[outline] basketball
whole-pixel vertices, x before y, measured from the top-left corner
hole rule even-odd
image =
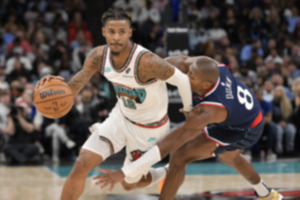
[[[65,115],[69,112],[73,105],[74,101],[72,91],[70,87],[64,82],[60,80],[52,79],[35,89],[34,96],[34,103],[38,111],[44,116],[52,119],[59,118]]]

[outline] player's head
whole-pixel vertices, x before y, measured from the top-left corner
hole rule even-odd
[[[121,9],[109,9],[109,10],[105,12],[102,16],[102,25],[103,23],[102,32],[103,36],[106,38],[106,42],[109,47],[110,47],[112,54],[118,54],[125,48],[129,41],[131,36],[132,36],[131,19],[131,15],[125,11]]]
[[[219,76],[219,72],[218,68],[217,63],[216,61],[210,58],[205,56],[201,56],[190,66],[188,75],[190,80],[191,84],[192,91],[197,93],[201,95],[203,95],[210,89],[211,89],[216,82]]]

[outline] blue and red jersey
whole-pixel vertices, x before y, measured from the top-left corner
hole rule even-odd
[[[215,106],[224,108],[228,111],[228,115],[225,121],[218,124],[222,125],[237,129],[245,129],[256,126],[262,122],[263,118],[260,105],[258,101],[251,90],[245,85],[233,76],[230,72],[225,65],[219,65],[219,69],[220,75],[217,81],[211,89],[202,97],[196,96],[195,100],[197,104],[209,106]]]

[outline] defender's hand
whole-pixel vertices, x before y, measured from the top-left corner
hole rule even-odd
[[[109,188],[108,192],[111,192],[115,185],[120,182],[125,178],[125,176],[122,171],[123,170],[119,170],[101,169],[99,168],[96,170],[104,174],[102,175],[100,175],[93,178],[94,184],[96,185],[100,185],[100,190],[101,190],[107,186],[109,186]]]
[[[180,110],[179,108],[179,112],[183,113],[187,121],[188,117],[188,116],[190,112],[191,111],[184,111],[182,107]]]

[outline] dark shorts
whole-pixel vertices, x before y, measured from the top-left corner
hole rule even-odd
[[[226,151],[232,151],[240,149],[245,149],[250,147],[256,143],[260,138],[262,134],[264,126],[264,125],[263,121],[261,123],[254,127],[246,129],[231,128],[231,127],[224,126],[217,124],[212,124],[204,128],[204,132],[207,138],[212,141],[218,144],[218,146],[214,152],[213,151],[214,156],[216,156]]]

